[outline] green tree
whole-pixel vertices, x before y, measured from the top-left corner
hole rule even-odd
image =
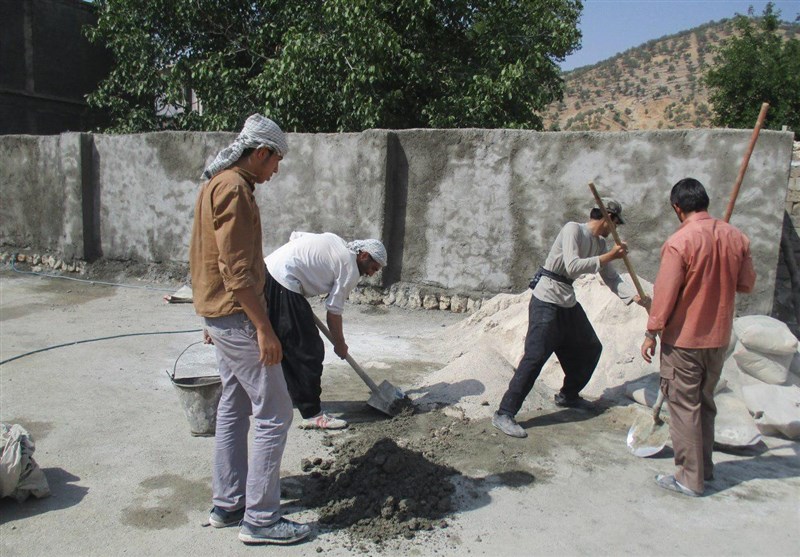
[[[89,104],[107,111],[113,120],[109,131],[132,132],[163,129],[234,130],[253,111],[265,113],[289,130],[305,132],[359,131],[367,128],[452,127],[504,127],[542,129],[541,113],[550,102],[563,98],[559,62],[581,44],[577,24],[582,8],[581,0],[264,0],[95,0],[99,16],[97,25],[86,30],[91,40],[107,47],[116,59],[112,72],[89,97]],[[202,103],[202,112],[187,110],[191,90]],[[169,113],[156,107],[178,108]]]
[[[786,40],[780,32],[780,11],[775,11],[772,3],[768,3],[761,18],[754,18],[751,10],[749,16],[738,15],[733,21],[737,32],[724,43],[715,55],[714,64],[704,78],[710,92],[709,100],[713,106],[713,124],[734,128],[752,128],[757,118],[762,102],[768,102],[770,107],[765,124],[765,128],[779,128],[783,125],[789,126],[797,136],[800,131],[800,41],[793,38]]]

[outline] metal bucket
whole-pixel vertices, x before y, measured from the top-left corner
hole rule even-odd
[[[172,374],[166,372],[176,390],[190,427],[191,436],[214,436],[215,432],[217,409],[222,390],[221,378],[217,375],[175,378],[176,370],[178,362],[185,352],[193,345],[203,343],[199,341],[189,345],[176,359]]]

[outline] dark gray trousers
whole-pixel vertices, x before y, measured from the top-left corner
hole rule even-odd
[[[293,402],[303,418],[309,418],[321,413],[321,379],[325,351],[322,339],[314,321],[312,308],[304,296],[286,289],[267,272],[264,292],[267,300],[269,318],[274,331],[282,345],[283,357],[281,364],[289,393]]]
[[[595,369],[603,347],[580,304],[567,308],[539,300],[532,295],[529,306],[529,324],[525,342],[525,352],[503,397],[498,412],[514,417],[521,407],[524,400],[530,392],[544,365],[554,352],[557,356],[565,375],[561,393],[568,398],[576,398],[589,381]]]

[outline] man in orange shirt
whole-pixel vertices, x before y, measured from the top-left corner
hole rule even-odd
[[[716,409],[713,398],[714,389],[719,380],[731,334],[736,292],[752,292],[756,277],[751,258],[749,240],[742,232],[725,222],[711,217],[708,213],[709,198],[702,184],[693,178],[686,178],[673,185],[669,201],[682,225],[662,246],[660,266],[654,287],[654,294],[644,342],[641,347],[642,356],[649,363],[655,354],[656,336],[661,334],[661,389],[667,399],[670,415],[670,431],[677,469],[674,475],[657,475],[656,480],[660,487],[690,496],[698,497],[704,492],[704,482],[713,479],[712,455]]]

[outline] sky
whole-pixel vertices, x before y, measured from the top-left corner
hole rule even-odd
[[[762,13],[768,1],[712,0],[583,0],[584,9],[579,26],[583,36],[581,49],[566,58],[561,67],[564,71],[593,64],[611,57],[632,47],[638,46],[650,40],[677,33],[710,22],[732,17],[737,13],[746,14],[751,5],[757,15]],[[793,22],[800,12],[800,0],[778,0],[773,2],[777,11],[781,11],[781,20]]]

